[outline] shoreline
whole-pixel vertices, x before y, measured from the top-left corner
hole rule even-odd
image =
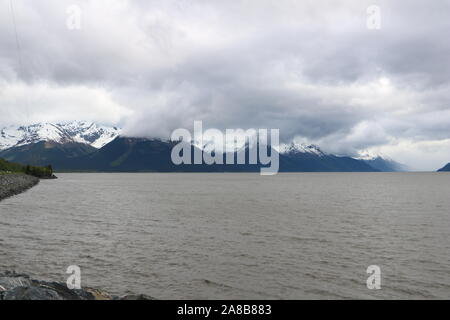
[[[7,271],[3,273],[0,271],[0,301],[9,300],[155,300],[154,298],[141,294],[130,294],[122,296],[114,296],[102,290],[88,287],[77,289],[69,289],[66,283],[43,281],[32,279],[29,275],[17,273],[13,271]]]
[[[8,174],[0,174],[0,201],[5,199],[22,193],[37,185],[41,179],[29,175],[21,174],[12,174],[6,173]]]

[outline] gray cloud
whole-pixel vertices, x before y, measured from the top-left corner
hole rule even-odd
[[[16,17],[23,64],[20,69],[8,0],[0,0],[0,110],[9,116],[0,118],[0,124],[46,119],[68,120],[81,117],[112,124],[124,125],[127,134],[168,137],[173,129],[181,127],[192,128],[193,120],[203,120],[206,127],[229,128],[280,128],[282,139],[287,142],[295,138],[318,144],[329,152],[354,155],[365,149],[372,149],[398,157],[405,148],[417,148],[412,159],[401,159],[418,168],[435,169],[446,156],[450,160],[447,142],[450,138],[449,73],[450,44],[447,40],[450,26],[448,1],[376,1],[381,10],[382,28],[376,31],[366,29],[366,9],[373,1],[270,1],[266,0],[242,1],[187,0],[169,1],[38,1],[31,3],[15,0]],[[67,6],[77,4],[82,10],[82,29],[70,31],[66,28]],[[433,145],[434,156],[426,155],[424,145]]]

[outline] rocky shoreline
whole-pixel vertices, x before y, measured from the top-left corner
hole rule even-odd
[[[0,273],[0,300],[155,300],[147,295],[126,295],[121,297],[111,295],[101,290],[86,287],[86,288],[72,290],[67,288],[66,284],[55,282],[51,282],[35,280],[26,275],[13,272],[7,272],[3,273]]]
[[[4,199],[21,193],[31,188],[39,183],[39,178],[28,175],[22,174],[0,174],[0,201]]]

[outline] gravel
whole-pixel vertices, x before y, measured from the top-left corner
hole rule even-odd
[[[16,195],[25,191],[39,183],[39,179],[35,177],[23,174],[0,174],[0,201],[8,197]]]

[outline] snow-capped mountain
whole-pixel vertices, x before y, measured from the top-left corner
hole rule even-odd
[[[386,156],[380,154],[376,154],[367,150],[360,152],[359,157],[355,157],[355,159],[363,161],[371,166],[376,169],[383,172],[397,172],[408,171],[410,170],[406,165],[399,163],[392,159]]]
[[[310,145],[306,144],[302,144],[294,142],[289,143],[291,144],[283,144],[279,146],[278,151],[281,154],[311,154],[319,157],[323,157],[327,156],[327,153],[323,152],[318,146],[310,144]],[[253,145],[246,145],[243,141],[242,144],[232,145],[226,145],[225,151],[230,152],[239,152],[249,148],[253,148]],[[205,143],[202,147],[198,142],[194,141],[191,143],[198,148],[202,149],[205,152],[212,152],[216,150],[215,145],[209,142]],[[223,150],[220,147],[219,150]]]
[[[300,153],[313,154],[317,156],[322,157],[326,156],[327,154],[322,151],[318,146],[314,145],[309,145],[292,142],[291,144],[288,144],[280,146],[279,153],[282,154],[293,154]]]
[[[375,153],[371,151],[367,150],[362,150],[364,151],[360,151],[358,156],[354,157],[355,159],[367,161],[371,161],[380,158],[391,161],[389,158],[381,154]]]
[[[40,123],[27,126],[15,127],[12,126],[0,129],[0,150],[36,143],[42,141],[50,141],[60,143],[65,143],[74,142],[87,144],[99,149],[120,135],[121,130],[115,127],[100,126],[92,122],[80,121],[73,122],[61,123],[57,124],[49,123]]]

